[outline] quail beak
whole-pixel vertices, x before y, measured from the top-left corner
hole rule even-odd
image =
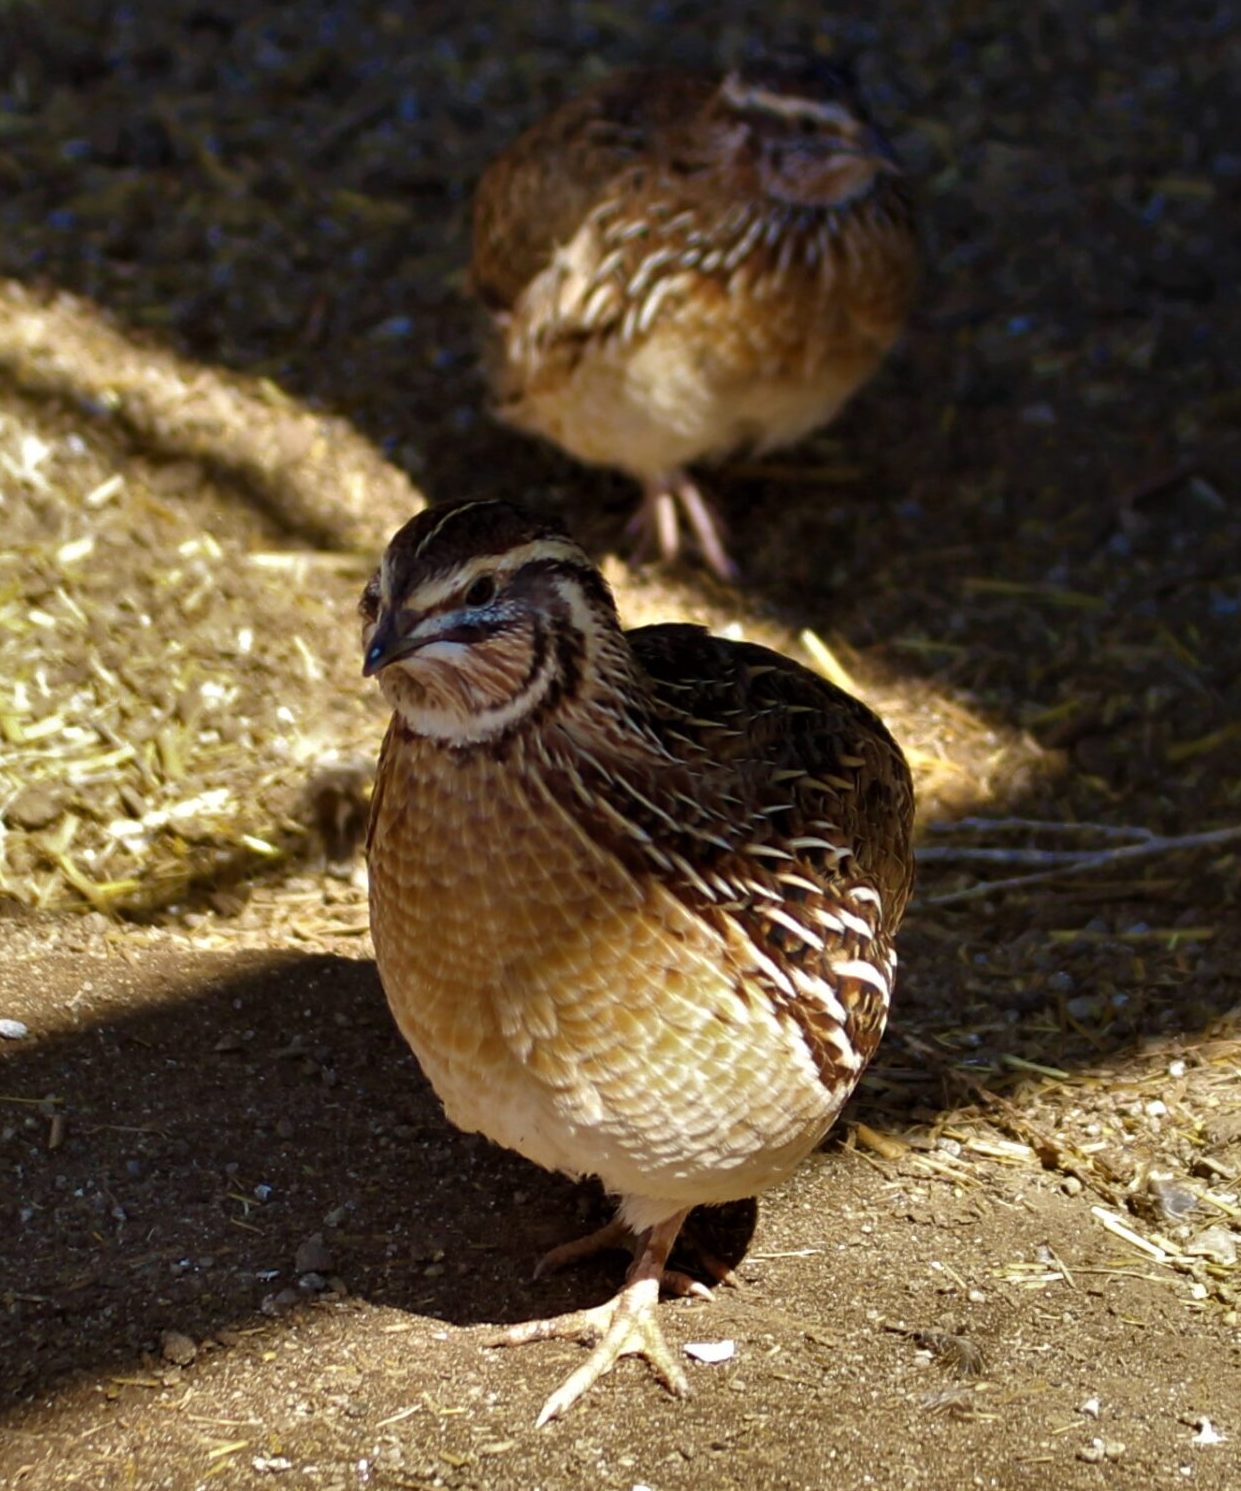
[[[420,639],[411,636],[399,626],[397,611],[388,611],[381,613],[366,647],[362,672],[364,677],[372,677],[388,665],[416,649]]]
[[[862,148],[860,153],[873,163],[877,169],[895,175],[903,175],[903,170],[891,144],[875,129],[867,127],[862,138]]]

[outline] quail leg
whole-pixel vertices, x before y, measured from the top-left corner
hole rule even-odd
[[[676,1396],[689,1395],[688,1380],[666,1344],[656,1314],[665,1264],[686,1213],[681,1212],[649,1229],[641,1238],[638,1252],[621,1291],[604,1305],[547,1319],[526,1322],[507,1330],[497,1344],[516,1345],[551,1339],[597,1339],[597,1343],[590,1355],[545,1402],[535,1423],[540,1427],[564,1413],[625,1355],[643,1356],[667,1389]]]
[[[662,560],[669,563],[679,556],[681,544],[681,515],[685,519],[703,557],[713,572],[725,581],[738,579],[738,568],[727,552],[720,531],[721,526],[709,503],[695,482],[682,471],[667,476],[649,480],[645,483],[642,504],[628,528],[637,535],[636,554],[641,555],[656,547]]]
[[[636,1260],[643,1240],[617,1216],[612,1221],[590,1233],[550,1249],[537,1261],[533,1274],[534,1280],[607,1251],[628,1251]],[[738,1281],[731,1265],[704,1246],[695,1234],[689,1232],[688,1227],[679,1237],[682,1252],[689,1252],[693,1260],[715,1283],[735,1287]],[[665,1267],[661,1279],[661,1292],[674,1297],[711,1299],[711,1290],[684,1270]]]
[[[535,1267],[533,1276],[536,1280],[569,1265],[595,1256],[601,1252],[616,1250],[633,1252],[633,1232],[617,1217],[604,1226],[582,1237],[552,1248],[541,1257]]]

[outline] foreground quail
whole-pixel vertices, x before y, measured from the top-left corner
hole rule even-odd
[[[661,1280],[686,1293],[688,1281],[664,1268],[682,1223],[693,1206],[748,1197],[785,1177],[820,1140],[854,1087],[883,1032],[896,960],[892,942],[910,891],[912,788],[903,756],[883,725],[864,705],[780,654],[678,623],[622,631],[607,582],[562,528],[498,499],[433,506],[396,533],[362,599],[364,673],[377,676],[393,712],[380,757],[368,841],[371,923],[380,975],[396,1020],[453,1122],[570,1176],[594,1174],[619,1201],[617,1225],[548,1255],[554,1265],[633,1233],[636,1257],[623,1289],[604,1307],[512,1329],[509,1343],[594,1332],[601,1338],[591,1356],[544,1405],[540,1423],[564,1411],[624,1354],[642,1354],[674,1393],[688,1390],[655,1318]]]
[[[909,196],[891,147],[868,117],[846,70],[811,56],[796,63],[766,62],[715,79],[666,71],[621,73],[555,111],[518,139],[483,175],[474,202],[472,285],[495,319],[492,376],[499,412],[509,423],[554,441],[582,461],[619,468],[642,482],[645,496],[637,524],[670,558],[678,549],[678,500],[711,567],[725,576],[734,572],[709,508],[684,469],[688,463],[790,445],[827,421],[875,370],[903,327],[913,294],[918,257]]]

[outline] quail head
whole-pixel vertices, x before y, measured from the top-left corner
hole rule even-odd
[[[687,1379],[665,1344],[655,1311],[662,1283],[679,1293],[702,1293],[666,1265],[682,1223],[695,1205],[741,1200],[786,1177],[823,1136],[857,1082],[884,1029],[896,959],[892,941],[910,892],[912,788],[903,756],[883,725],[866,706],[779,653],[676,623],[623,631],[607,583],[563,529],[502,500],[433,506],[396,533],[361,601],[365,663],[394,709],[379,763],[368,840],[371,922],[378,967],[393,1014],[452,1121],[557,1172],[597,1176],[618,1201],[618,1223],[546,1259],[555,1265],[632,1234],[635,1258],[622,1290],[604,1306],[509,1331],[509,1343],[594,1332],[599,1345],[545,1405],[540,1423],[564,1411],[624,1354],[643,1355],[672,1392],[685,1392]]]
[[[678,548],[678,503],[708,563],[721,575],[735,573],[711,510],[686,471],[688,464],[790,445],[830,419],[877,367],[903,327],[914,292],[918,255],[910,199],[892,147],[868,115],[846,70],[815,57],[750,65],[715,78],[662,70],[617,74],[538,122],[491,164],[479,183],[474,205],[472,285],[493,318],[491,373],[498,412],[508,423],[553,441],[582,461],[618,468],[641,482],[644,495],[636,526],[670,558]]]

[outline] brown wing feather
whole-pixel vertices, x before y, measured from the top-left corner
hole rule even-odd
[[[789,659],[756,645],[732,642],[687,625],[659,625],[628,632],[627,637],[646,673],[654,706],[645,725],[667,746],[667,761],[632,770],[608,761],[605,782],[591,782],[588,762],[581,804],[608,800],[635,831],[627,835],[614,820],[591,822],[589,831],[636,871],[651,874],[722,936],[739,990],[760,986],[779,1014],[797,1023],[826,1084],[850,1086],[860,1070],[841,1049],[838,1030],[862,1064],[871,1056],[884,1026],[893,969],[892,940],[911,890],[913,793],[909,772],[899,748],[877,717],[864,705]]]
[[[637,70],[618,74],[559,108],[531,127],[490,165],[479,182],[474,203],[471,278],[476,294],[494,310],[510,309],[528,283],[550,263],[557,248],[566,245],[618,175],[649,155],[658,136],[699,108],[713,89],[709,81]]]
[[[913,814],[913,785],[902,751],[877,715],[860,701],[788,657],[757,644],[730,641],[688,624],[663,624],[632,630],[626,635],[653,684],[655,695],[675,712],[689,711],[701,722],[699,744],[716,762],[731,764],[758,801],[794,796],[796,812],[807,821],[826,814],[852,839],[858,864],[876,879],[891,915],[900,920],[912,886],[912,860],[908,850]],[[771,773],[802,773],[772,785]],[[682,685],[686,677],[695,681],[691,692]]]

